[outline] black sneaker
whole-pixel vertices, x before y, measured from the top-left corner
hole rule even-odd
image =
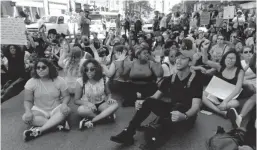
[[[60,131],[69,131],[70,129],[70,127],[67,121],[66,121],[61,124],[57,126],[57,129]]]
[[[34,127],[32,127],[28,130],[25,130],[23,133],[23,135],[24,141],[28,141],[33,139],[37,137],[41,134],[38,128]]]
[[[228,110],[227,114],[227,118],[229,118],[232,124],[233,128],[239,128],[241,124],[242,119],[241,116],[238,115],[237,111],[233,108],[232,108]]]
[[[111,122],[115,122],[116,116],[115,114],[111,114],[108,118],[109,121]]]
[[[126,130],[128,129],[124,129],[121,133],[115,136],[111,136],[110,140],[114,142],[123,144],[130,145],[134,144],[134,141],[133,134],[130,133]]]

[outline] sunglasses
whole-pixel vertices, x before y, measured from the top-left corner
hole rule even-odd
[[[225,40],[222,38],[218,38],[218,40]]]
[[[40,70],[40,69],[44,70],[48,67],[46,66],[37,66],[37,68],[35,69]]]
[[[243,52],[244,54],[253,53],[251,51],[245,51]]]
[[[85,72],[90,72],[88,71],[93,72],[97,69],[93,68],[85,68]]]

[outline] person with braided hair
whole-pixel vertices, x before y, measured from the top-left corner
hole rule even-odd
[[[81,73],[82,77],[77,80],[75,92],[75,104],[79,106],[77,111],[78,113],[83,119],[80,121],[79,126],[80,129],[93,127],[97,122],[106,118],[110,120],[110,121],[114,121],[115,120],[115,116],[114,112],[118,109],[118,104],[115,99],[111,99],[111,98],[106,85],[106,79],[103,75],[103,70],[99,62],[94,59],[88,59],[88,60],[84,62],[81,68]]]

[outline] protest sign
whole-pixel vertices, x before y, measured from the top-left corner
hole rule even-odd
[[[202,12],[200,16],[200,24],[203,25],[208,25],[210,21],[210,12]]]
[[[213,76],[213,77],[205,90],[207,93],[211,94],[211,95],[223,100],[229,96],[233,91],[236,87],[236,86],[225,81],[215,76]],[[239,94],[234,97],[235,100],[239,95]],[[242,92],[242,89],[241,90]]]
[[[223,19],[217,18],[216,21],[216,27],[221,27],[223,22]]]
[[[235,12],[235,6],[227,6],[229,7],[224,7],[223,19],[230,19],[234,18]]]
[[[1,44],[5,44],[22,45],[26,45],[27,43],[27,39],[25,33],[26,28],[24,23],[24,19],[22,18],[2,18],[1,21]]]

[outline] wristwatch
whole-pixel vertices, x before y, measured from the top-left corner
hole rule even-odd
[[[185,120],[188,120],[188,117],[186,113],[184,113],[185,117]]]

